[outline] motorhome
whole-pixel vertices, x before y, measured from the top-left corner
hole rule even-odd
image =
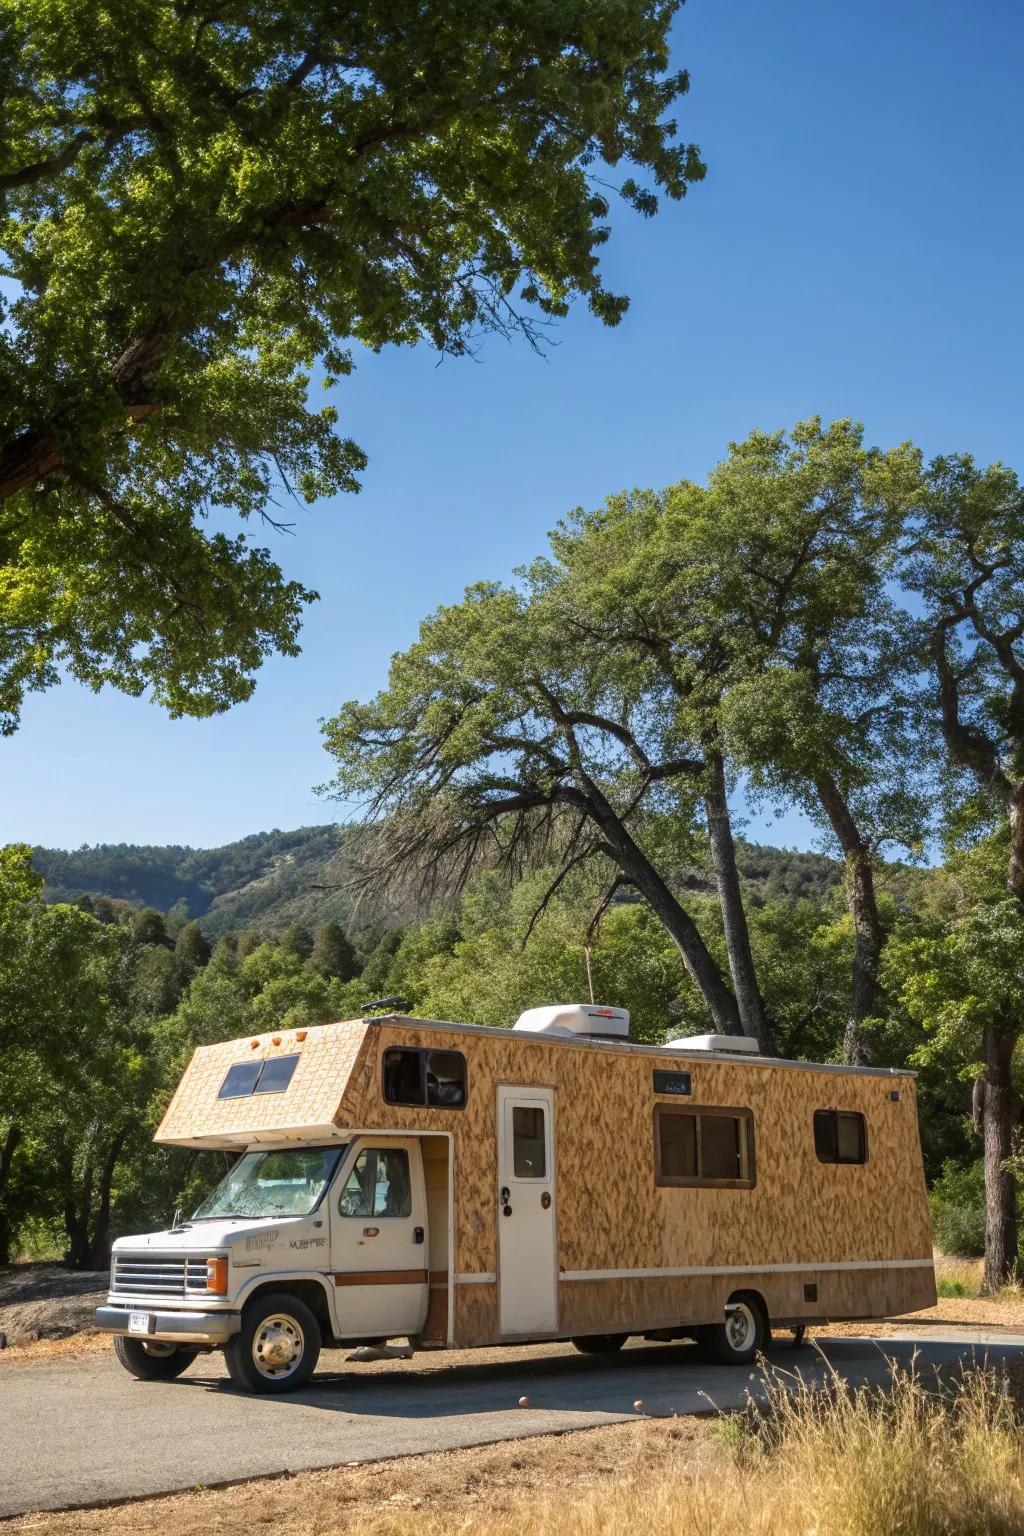
[[[823,1320],[881,1318],[933,1305],[937,1294],[912,1073],[765,1058],[746,1039],[701,1035],[658,1046],[630,1043],[625,1010],[569,1004],[527,1011],[511,1030],[431,1021],[394,1013],[208,1045],[196,1050],[155,1137],[160,1144],[238,1154],[222,1181],[188,1221],[114,1243],[110,1294],[96,1314],[126,1368],[145,1380],[174,1378],[202,1350],[223,1348],[233,1381],[254,1392],[286,1391],[307,1381],[324,1346],[407,1339],[415,1350],[568,1339],[586,1354],[615,1351],[631,1336],[697,1339],[720,1359],[745,1364],[764,1346],[772,1328],[797,1330]]]

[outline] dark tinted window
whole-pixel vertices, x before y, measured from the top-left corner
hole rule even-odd
[[[741,1149],[741,1132],[739,1119],[729,1116],[702,1116],[700,1128],[700,1164],[702,1177],[709,1179],[722,1179],[735,1180],[742,1176],[740,1161]]]
[[[814,1113],[813,1121],[815,1148],[818,1160],[824,1163],[863,1164],[867,1159],[865,1116],[859,1113],[834,1110],[819,1110]]]
[[[250,1061],[233,1065],[229,1069],[218,1095],[220,1099],[244,1097],[257,1093],[276,1093],[285,1091],[289,1087],[299,1056],[295,1054],[258,1061]]]
[[[543,1107],[513,1106],[513,1170],[515,1178],[526,1179],[542,1179],[547,1177],[546,1162],[545,1117]]]
[[[659,1185],[721,1186],[751,1188],[755,1182],[753,1113],[746,1109],[684,1109],[658,1104],[655,1109],[655,1182]]]
[[[264,1062],[257,1082],[253,1091],[258,1094],[283,1092],[288,1088],[299,1058],[297,1054],[268,1059]]]
[[[695,1178],[697,1174],[697,1119],[695,1115],[663,1115],[659,1121],[660,1147],[660,1163],[662,1175],[673,1178]]]
[[[404,1105],[463,1108],[467,1098],[467,1071],[465,1057],[458,1051],[396,1048],[388,1048],[383,1054],[382,1069],[382,1089],[385,1102]]]
[[[218,1095],[219,1099],[224,1099],[248,1096],[253,1093],[259,1076],[262,1063],[253,1061],[234,1065],[229,1068]]]

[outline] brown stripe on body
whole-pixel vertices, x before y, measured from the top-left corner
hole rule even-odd
[[[394,1270],[336,1273],[334,1277],[336,1287],[370,1285],[407,1284],[427,1284],[427,1272],[424,1268],[418,1270]]]

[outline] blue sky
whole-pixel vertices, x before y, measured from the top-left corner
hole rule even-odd
[[[477,361],[442,362],[425,349],[363,356],[338,395],[344,427],[371,455],[362,493],[296,512],[295,537],[265,536],[287,571],[323,595],[305,623],[302,657],[268,664],[252,700],[213,722],[169,721],[150,703],[66,685],[29,700],[20,734],[0,745],[4,762],[0,838],[68,847],[91,841],[218,844],[253,831],[334,819],[339,811],[312,791],[330,773],[316,724],[346,698],[367,696],[383,684],[390,655],[413,640],[420,617],[476,579],[502,577],[543,548],[546,532],[570,506],[595,504],[619,488],[703,477],[732,439],[816,413],[863,419],[871,442],[913,439],[929,454],[950,449],[1023,467],[1021,389],[1024,111],[1018,73],[1024,50],[1024,8],[1004,0],[955,5],[948,0],[865,0],[855,6],[796,0],[689,0],[674,30],[675,63],[691,70],[692,93],[679,112],[683,134],[701,145],[710,173],[686,200],[647,222],[622,209],[605,260],[609,283],[632,298],[626,320],[612,332],[580,310],[561,326],[545,361],[521,345],[490,341]],[[776,821],[753,813],[748,835],[808,847],[814,835],[795,815]]]

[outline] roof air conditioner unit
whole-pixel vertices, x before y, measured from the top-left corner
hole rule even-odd
[[[579,1037],[603,1038],[627,1040],[629,1032],[629,1010],[585,1004],[564,1004],[531,1008],[522,1013],[514,1025],[516,1031]]]
[[[706,1034],[689,1037],[675,1038],[665,1043],[663,1049],[682,1051],[702,1051],[720,1053],[758,1055],[760,1050],[758,1043],[755,1039],[744,1036]]]

